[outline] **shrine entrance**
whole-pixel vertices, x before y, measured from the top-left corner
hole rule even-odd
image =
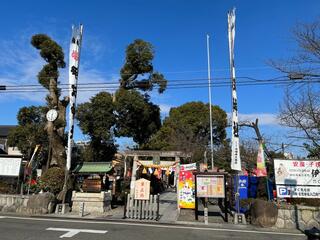
[[[124,151],[125,163],[131,163],[124,167],[127,168],[124,172],[131,171],[130,193],[128,193],[124,217],[140,219],[149,219],[143,216],[150,216],[150,209],[156,210],[156,217],[150,218],[156,220],[170,218],[174,218],[178,211],[179,207],[178,204],[177,187],[179,179],[180,164],[181,160],[187,160],[191,158],[191,154],[187,154],[179,151],[143,151],[139,150],[135,151]],[[139,180],[144,179],[150,182],[150,191],[147,198],[142,200],[138,198],[136,190]]]

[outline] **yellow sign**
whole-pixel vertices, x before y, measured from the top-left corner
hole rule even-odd
[[[149,200],[150,196],[150,181],[142,178],[136,181],[135,182],[135,194],[134,198],[137,200]]]
[[[178,190],[179,202],[179,208],[195,209],[195,199],[193,174],[192,171],[180,171],[179,176]]]

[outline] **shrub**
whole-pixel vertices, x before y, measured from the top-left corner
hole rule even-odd
[[[60,192],[63,188],[64,182],[64,175],[65,177],[64,169],[57,167],[52,167],[47,170],[41,178],[41,188],[46,191],[48,191],[54,194],[56,194]]]
[[[24,193],[39,193],[41,189],[41,182],[39,178],[38,181],[34,179],[31,180],[27,180],[24,185],[24,190],[23,188]]]
[[[293,198],[289,200],[292,205],[299,205],[310,206],[319,207],[320,205],[320,200],[319,198],[315,199],[317,198]]]
[[[3,194],[14,194],[15,192],[15,190],[12,185],[9,184],[3,181],[0,181],[0,193]]]

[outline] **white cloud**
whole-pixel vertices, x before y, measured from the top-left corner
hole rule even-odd
[[[279,125],[279,122],[277,118],[277,115],[272,113],[259,113],[241,114],[240,112],[239,117],[239,121],[249,121],[253,122],[254,121],[258,118],[259,122],[259,125]],[[231,116],[230,114],[227,115]]]
[[[4,93],[0,95],[0,100],[9,101],[16,99],[25,99],[33,101],[40,101],[37,99],[43,99],[45,95],[44,90],[41,86],[31,92],[26,92],[26,89],[32,90],[30,86],[29,87],[21,88],[22,85],[38,85],[37,77],[36,77],[43,64],[42,59],[38,55],[36,51],[32,51],[32,48],[27,45],[27,47],[22,47],[24,44],[5,41],[1,41],[0,46],[0,85],[6,85],[8,90]],[[24,92],[11,92],[10,89],[19,90]]]
[[[8,90],[2,94],[0,94],[0,101],[10,101],[16,99],[35,102],[40,104],[44,103],[47,90],[38,83],[37,75],[45,63],[45,62],[39,55],[38,51],[31,46],[29,42],[25,40],[21,41],[0,41],[0,85],[6,85]],[[101,84],[104,83],[109,82],[117,83],[119,76],[117,75],[108,75],[95,69],[91,68],[89,64],[84,64],[80,66],[79,77],[79,82],[78,103],[88,101],[90,97],[103,90],[110,92],[114,92],[114,88],[118,86],[118,84]],[[60,70],[60,75],[59,80],[61,84],[68,84],[68,58],[67,60],[68,50],[65,51],[67,67]],[[68,95],[68,92],[65,85],[59,86],[65,89],[62,90],[62,96]],[[22,85],[38,85],[40,86],[32,86],[21,88]],[[14,91],[10,91],[10,89],[20,90],[20,92]],[[26,89],[33,90],[30,92],[26,92]]]

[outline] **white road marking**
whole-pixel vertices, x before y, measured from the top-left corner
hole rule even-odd
[[[104,234],[108,232],[108,231],[95,230],[85,229],[77,229],[61,228],[48,228],[45,230],[54,231],[63,231],[68,232],[60,236],[60,238],[68,238],[72,237],[81,232],[87,233],[91,233]]]
[[[209,231],[215,231],[232,232],[249,233],[262,234],[277,235],[298,236],[305,236],[304,234],[300,233],[277,232],[266,231],[248,230],[237,229],[217,228],[196,227],[188,226],[166,225],[161,224],[157,225],[153,224],[139,223],[118,222],[96,221],[90,221],[67,219],[58,219],[42,218],[20,217],[14,217],[8,216],[7,218],[13,219],[30,220],[39,221],[60,222],[82,223],[96,224],[115,225],[137,226],[149,227],[158,228],[182,229],[194,230]]]

